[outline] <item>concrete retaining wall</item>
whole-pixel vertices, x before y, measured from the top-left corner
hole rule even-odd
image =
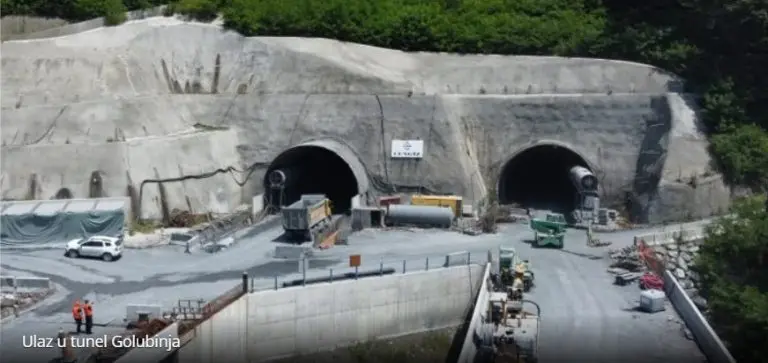
[[[138,347],[130,349],[127,353],[116,360],[115,363],[146,363],[159,362],[172,353],[172,351],[166,346],[161,346],[159,347]],[[163,339],[168,339],[163,342],[168,342],[178,338],[178,323],[173,323],[154,336],[154,338]]]
[[[247,294],[195,329],[196,338],[180,350],[179,361],[212,362],[224,359],[231,361],[258,361],[314,352],[378,338],[390,337],[459,325],[462,321],[480,286],[485,267],[480,265],[468,265],[426,271],[314,285]]]
[[[194,329],[194,338],[178,351],[178,362],[212,363],[225,360],[235,362],[246,362],[247,343],[249,338],[248,333],[249,296],[245,295],[232,303],[212,317]],[[251,329],[258,328],[252,325]]]
[[[665,293],[694,336],[700,347],[710,363],[735,363],[735,359],[731,355],[728,350],[690,298],[675,277],[668,271],[664,272]]]
[[[51,282],[49,278],[27,277],[5,276],[0,276],[0,287],[3,291],[24,290],[46,290],[51,288]]]
[[[483,322],[486,309],[490,296],[490,283],[489,281],[492,264],[488,263],[485,268],[485,271],[482,280],[482,285],[480,286],[478,294],[474,304],[472,316],[470,321],[461,351],[458,358],[457,363],[474,363],[478,351],[476,343],[476,333],[477,329]]]

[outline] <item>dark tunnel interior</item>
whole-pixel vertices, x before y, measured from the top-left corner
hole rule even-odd
[[[569,217],[571,212],[578,207],[579,195],[571,180],[569,172],[572,167],[578,165],[589,168],[586,162],[576,153],[566,148],[553,145],[542,145],[530,148],[513,157],[502,169],[498,186],[499,202],[503,204],[517,204],[525,208],[548,210],[558,213],[562,213]]]
[[[351,208],[351,198],[358,193],[358,184],[355,176],[346,161],[334,152],[322,147],[314,146],[300,146],[288,150],[279,155],[270,165],[264,179],[264,187],[267,204],[273,207],[285,206],[295,202],[304,194],[324,194],[330,199],[334,214],[348,213]],[[283,190],[275,190],[270,187],[269,174],[275,170],[281,170],[286,173],[287,179]]]

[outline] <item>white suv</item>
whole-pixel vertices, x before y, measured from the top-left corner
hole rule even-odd
[[[65,251],[65,255],[70,258],[85,257],[97,257],[102,259],[105,261],[112,261],[121,257],[122,251],[122,238],[118,238],[105,236],[93,236],[86,239],[76,239],[68,242]]]

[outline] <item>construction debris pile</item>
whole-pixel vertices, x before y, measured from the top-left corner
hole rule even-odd
[[[608,272],[616,276],[616,283],[621,285],[637,280],[641,288],[657,289],[662,290],[664,285],[663,280],[655,271],[650,271],[645,259],[650,259],[657,264],[659,269],[666,269],[672,273],[688,295],[701,311],[705,311],[707,307],[707,300],[699,294],[699,275],[690,268],[698,250],[700,241],[685,241],[672,243],[660,244],[648,249],[648,257],[644,258],[637,246],[631,246],[611,251],[610,256],[613,262]]]
[[[610,256],[613,261],[611,267],[610,272],[638,272],[645,271],[646,267],[644,262],[636,246],[630,246],[619,249],[610,251]]]
[[[511,205],[500,205],[498,209],[497,218],[497,223],[529,223],[530,217],[528,210]]]
[[[608,272],[615,275],[615,285],[626,285],[638,280],[638,286],[642,289],[647,289],[664,290],[664,284],[663,278],[647,268],[647,264],[641,253],[636,246],[631,246],[609,252],[613,262]]]
[[[43,300],[52,295],[56,290],[52,288],[41,291],[25,292],[3,293],[1,298],[0,311],[1,318],[5,318],[9,316],[17,315],[22,311]]]
[[[211,216],[206,214],[194,214],[190,212],[185,210],[174,209],[170,212],[167,225],[172,228],[188,228],[211,220]]]

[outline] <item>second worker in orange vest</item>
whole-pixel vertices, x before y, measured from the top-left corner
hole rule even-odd
[[[92,334],[93,318],[93,308],[89,300],[85,300],[85,304],[84,304],[83,308],[85,315],[85,329],[86,329],[85,333],[88,334]]]
[[[78,334],[81,333],[81,329],[83,321],[83,313],[80,301],[76,300],[73,306],[72,311],[73,318],[75,321],[76,327],[76,331]]]

